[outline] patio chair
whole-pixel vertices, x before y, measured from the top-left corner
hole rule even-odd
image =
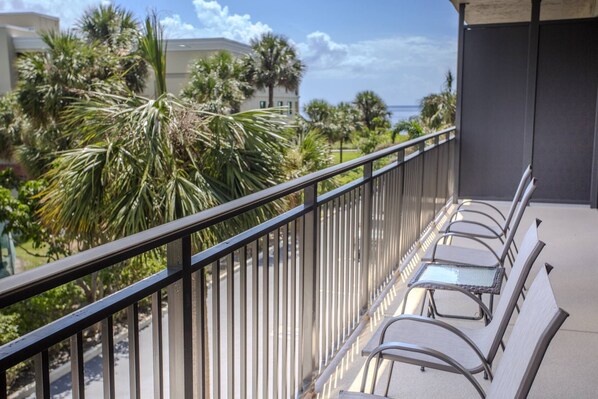
[[[492,221],[492,223],[486,224],[477,221],[465,220],[459,220],[451,221],[442,232],[443,234],[452,233],[456,233],[462,236],[467,236],[485,239],[498,239],[502,242],[506,239],[509,230],[513,228],[520,220],[529,202],[537,184],[537,178],[532,178],[528,184],[520,201],[516,206],[516,209],[509,223],[504,222],[500,223],[496,221]]]
[[[432,363],[442,364],[451,371],[462,374],[471,383],[482,398],[495,399],[522,399],[527,397],[546,351],[555,334],[569,315],[558,307],[548,276],[548,269],[543,268],[538,273],[530,289],[529,294],[516,321],[507,345],[487,394],[473,376],[468,364],[462,362],[458,354],[440,350],[422,344],[405,341],[388,341],[373,350],[366,361],[361,388],[361,393],[341,392],[339,397],[344,399],[359,398],[385,398],[388,394],[388,389],[384,396],[364,394],[370,363],[375,359],[378,367],[380,357],[384,358],[398,356],[416,359]],[[374,381],[378,373],[374,370]],[[371,393],[375,389],[372,382]]]
[[[453,359],[471,374],[483,372],[492,378],[491,366],[500,345],[521,291],[533,264],[544,246],[537,236],[537,230],[534,223],[528,231],[522,243],[521,250],[512,268],[511,276],[503,288],[496,310],[493,315],[483,302],[477,297],[461,287],[446,285],[446,289],[451,289],[467,296],[477,303],[490,321],[485,327],[467,328],[456,327],[441,320],[415,315],[401,315],[384,321],[362,351],[364,356],[375,352],[377,347],[392,342],[396,342],[429,348],[434,353],[438,352]],[[380,357],[391,361],[391,374],[394,362],[402,362],[452,372],[460,372],[455,366],[438,357],[416,352],[390,349],[380,352]]]
[[[532,179],[526,189],[514,212],[509,226],[489,226],[476,222],[463,220],[450,223],[444,232],[426,252],[422,257],[422,261],[433,262],[440,262],[454,264],[465,264],[489,267],[504,266],[507,258],[512,265],[513,255],[512,247],[517,248],[514,238],[526,208],[536,188],[537,179]],[[465,247],[445,244],[449,238],[452,244],[454,238],[471,241],[483,246],[484,249]],[[495,251],[483,240],[489,238],[499,239],[502,244],[500,254]]]
[[[509,225],[518,203],[523,195],[526,186],[532,174],[532,168],[529,164],[524,171],[521,178],[506,216],[495,206],[487,202],[478,200],[465,200],[461,202],[448,218],[451,222],[456,220],[459,216],[464,217],[468,214],[480,215],[491,220],[496,224],[500,225],[501,223],[496,219],[500,219],[504,224]]]

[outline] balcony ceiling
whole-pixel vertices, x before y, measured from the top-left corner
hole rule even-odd
[[[457,10],[460,3],[467,3],[466,7],[465,22],[471,25],[478,24],[508,23],[515,22],[525,22],[530,20],[531,12],[531,0],[450,0]],[[557,20],[587,18],[598,17],[598,0],[542,0],[541,5],[541,20]]]

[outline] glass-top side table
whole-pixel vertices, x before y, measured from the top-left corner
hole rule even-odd
[[[501,286],[504,274],[504,268],[499,267],[495,268],[478,267],[467,265],[453,265],[438,263],[423,263],[408,283],[408,287],[413,288],[421,288],[426,289],[429,299],[429,308],[428,315],[432,317],[438,316],[442,317],[475,320],[485,318],[488,323],[487,312],[483,312],[480,304],[480,314],[474,317],[454,314],[444,314],[439,312],[434,297],[435,290],[452,290],[455,286],[477,296],[481,302],[482,294],[490,294],[489,311],[492,312],[494,299],[494,295],[500,294]],[[422,310],[423,312],[424,303],[422,303]],[[410,290],[406,293],[409,294]]]
[[[408,285],[410,286],[418,282],[422,283],[419,287],[431,289],[443,289],[445,284],[452,284],[457,285],[475,294],[499,294],[504,272],[504,268],[495,268],[477,267],[465,265],[451,265],[435,263],[424,263],[420,267],[411,280]]]

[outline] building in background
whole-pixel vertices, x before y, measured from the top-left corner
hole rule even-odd
[[[19,54],[35,51],[44,51],[46,47],[38,33],[45,30],[59,30],[59,19],[54,17],[31,12],[20,12],[18,13],[0,13],[0,95],[14,89],[18,80],[15,62]],[[178,95],[188,81],[191,67],[194,61],[199,58],[206,58],[221,50],[230,51],[234,56],[241,57],[251,53],[251,47],[245,44],[224,38],[197,38],[195,39],[177,39],[167,40],[167,69],[166,73],[167,87],[170,92]],[[282,87],[276,87],[274,91],[274,106],[287,106],[291,115],[299,112],[299,91],[289,91]],[[266,90],[256,90],[253,96],[244,102],[241,107],[242,111],[251,109],[266,108],[268,97]],[[153,95],[153,78],[150,72],[143,95],[149,96]]]

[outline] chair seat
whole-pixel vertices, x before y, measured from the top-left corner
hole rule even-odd
[[[485,267],[496,267],[501,266],[494,254],[487,250],[475,248],[470,248],[451,245],[441,245],[437,245],[434,259],[432,256],[432,252],[434,251],[434,247],[430,247],[422,257],[422,261],[427,262],[442,262],[452,264],[464,264]]]
[[[401,320],[393,324],[386,332],[384,342],[400,342],[417,345],[436,350],[447,355],[455,360],[471,372],[476,373],[483,370],[482,362],[476,354],[464,341],[449,330],[427,323],[410,320]],[[398,350],[389,350],[384,353],[383,358],[432,368],[451,372],[455,372],[454,368],[446,363],[434,357],[423,354]],[[482,350],[485,356],[487,356],[483,348],[487,348],[492,337],[487,337],[489,330],[482,328],[472,329],[458,328],[467,336]],[[385,319],[374,335],[362,350],[362,356],[368,356],[379,344],[382,327],[388,323],[389,319]]]
[[[471,236],[483,238],[487,238],[492,239],[503,236],[503,232],[501,228],[497,226],[489,225],[480,225],[463,221],[456,221],[458,222],[453,222],[450,226],[440,233],[447,233],[451,232]]]

